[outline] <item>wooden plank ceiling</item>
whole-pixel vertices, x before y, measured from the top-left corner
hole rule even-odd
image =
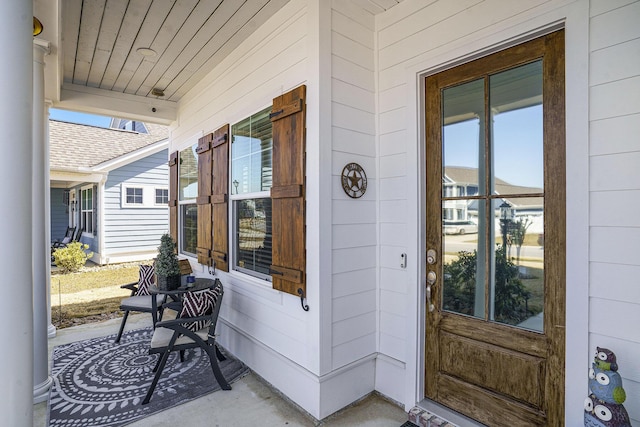
[[[61,4],[63,51],[63,83],[176,102],[226,56],[255,30],[290,0],[63,0]],[[371,14],[381,13],[397,4],[402,0],[352,0]],[[163,91],[163,96],[154,95],[153,88]]]
[[[64,0],[62,4],[63,35],[64,82],[73,84],[140,96],[156,98],[151,92],[156,87],[164,92],[163,100],[177,101],[209,71],[289,0]],[[152,49],[151,55],[142,55],[140,49]]]

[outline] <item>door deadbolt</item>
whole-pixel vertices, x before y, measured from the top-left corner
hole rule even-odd
[[[429,249],[427,252],[427,263],[431,265],[435,264],[436,260],[436,251],[433,249]]]

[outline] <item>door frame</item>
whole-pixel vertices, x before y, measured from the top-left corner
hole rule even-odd
[[[416,259],[416,266],[408,277],[409,285],[408,306],[413,308],[407,319],[407,374],[402,399],[407,409],[424,401],[426,288],[426,269],[425,162],[424,84],[426,76],[533,39],[564,27],[566,40],[565,59],[565,74],[572,77],[565,82],[566,124],[566,156],[572,160],[567,163],[567,187],[566,214],[568,219],[566,230],[566,299],[572,303],[566,306],[565,395],[565,421],[568,425],[582,422],[584,400],[588,379],[584,372],[589,363],[588,316],[589,225],[587,212],[589,208],[589,155],[588,151],[589,131],[588,97],[589,12],[580,5],[557,7],[542,16],[535,11],[518,16],[518,21],[493,26],[485,30],[481,37],[442,45],[428,57],[419,58],[405,68],[407,93],[406,130],[407,141],[413,141],[407,148],[408,169],[407,192],[407,209],[416,214],[409,217],[406,228],[418,231],[407,244],[409,260]]]

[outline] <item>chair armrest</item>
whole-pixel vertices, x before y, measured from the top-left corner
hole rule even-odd
[[[137,284],[137,282],[135,282],[126,284],[120,286],[120,288],[124,289],[128,289],[131,290],[132,294],[130,295],[134,296],[138,289]]]
[[[205,320],[211,320],[211,315],[209,315],[194,317],[186,317],[178,318],[170,320],[163,321],[156,323],[156,327],[164,327],[170,329],[176,330],[179,326],[185,323],[191,323],[196,321]],[[181,329],[185,327],[180,327]]]

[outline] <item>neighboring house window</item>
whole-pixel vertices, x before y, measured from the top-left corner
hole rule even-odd
[[[272,125],[269,116],[271,109],[270,107],[245,119],[231,127],[232,138],[231,155],[231,170],[233,210],[233,239],[234,269],[270,280],[270,267],[272,259],[272,218],[271,201],[269,191],[272,185]]]
[[[155,191],[155,204],[158,205],[164,205],[168,204],[169,196],[169,190],[165,188],[156,188]]]
[[[197,144],[179,152],[178,174],[179,210],[180,217],[179,248],[181,253],[192,255],[196,255],[197,251],[197,211],[196,200],[198,193],[198,160],[196,152]]]
[[[138,204],[142,205],[143,203],[143,188],[139,187],[134,187],[132,188],[126,188],[126,203],[129,204]]]
[[[86,231],[84,232],[93,234],[95,229],[94,206],[94,199],[95,195],[92,187],[81,188],[80,209],[80,219],[81,227]]]
[[[123,208],[164,208],[167,206],[169,198],[169,190],[166,188],[147,185],[134,185],[126,183],[122,183],[121,194],[122,197],[121,204]]]

